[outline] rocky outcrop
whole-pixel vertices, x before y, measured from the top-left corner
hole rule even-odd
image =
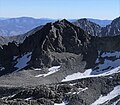
[[[120,43],[120,35],[116,36],[109,36],[103,37],[99,38],[101,37],[96,37],[94,41],[94,43],[97,47],[97,50],[100,51],[106,51],[104,52],[111,51],[120,51],[120,45],[119,47]]]
[[[118,74],[114,74],[110,76],[102,77],[89,78],[77,80],[72,81],[68,82],[61,83],[48,85],[42,85],[35,87],[31,87],[23,89],[20,91],[16,91],[13,96],[6,97],[1,100],[0,101],[3,105],[13,105],[13,103],[17,105],[20,103],[23,105],[29,104],[32,105],[54,105],[54,103],[58,103],[59,104],[65,101],[66,105],[74,105],[72,104],[79,105],[89,105],[93,103],[101,96],[105,96],[111,92],[114,88],[116,86],[120,85],[119,80],[120,82],[119,72]],[[107,102],[112,103],[108,105],[112,105],[115,101],[116,100],[110,100]],[[119,99],[118,96],[116,96],[116,99]],[[103,103],[102,105],[104,105]]]

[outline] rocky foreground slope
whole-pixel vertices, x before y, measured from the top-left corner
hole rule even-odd
[[[57,21],[54,23],[47,23],[45,26],[36,28],[37,29],[33,30],[22,36],[12,37],[6,38],[4,37],[1,43],[6,40],[8,40],[8,44],[1,44],[0,53],[0,96],[1,98],[0,103],[3,105],[64,105],[119,105],[120,101],[120,40],[120,36],[108,37],[96,37],[92,36],[83,30],[64,19],[65,20]]]
[[[120,79],[119,72],[118,74],[114,74],[110,76],[102,77],[88,78],[84,79],[80,79],[68,82],[62,82],[64,83],[45,85],[41,85],[36,87],[20,88],[1,88],[0,90],[0,94],[1,92],[3,93],[2,96],[3,97],[0,101],[1,104],[4,105],[45,105],[119,105],[120,97],[120,82],[119,84]],[[4,97],[8,95],[10,96],[8,97]],[[8,92],[5,91],[7,90]]]

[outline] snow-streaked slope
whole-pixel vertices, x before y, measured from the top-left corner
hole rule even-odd
[[[2,97],[2,99],[11,98],[15,96],[17,94],[13,94],[13,95],[5,97]]]
[[[79,94],[79,93],[84,91],[88,89],[88,87],[84,88],[78,88],[76,92],[76,90],[66,93],[69,94]]]
[[[60,70],[60,66],[54,66],[48,69],[48,73],[44,74],[40,74],[35,76],[36,77],[41,77],[41,76],[45,77],[54,73]]]
[[[104,63],[105,64],[100,64],[97,66],[95,67],[99,69],[95,69],[92,73],[93,75],[94,73],[94,75],[103,73],[109,71],[114,68],[118,67],[120,64],[120,59],[114,60],[116,61],[106,60],[105,58]]]
[[[74,73],[65,77],[66,78],[61,81],[63,82],[73,80],[85,78],[92,77],[97,77],[110,75],[116,73],[120,72],[120,66],[118,67],[117,67],[109,71],[102,73],[103,74],[94,75],[90,74],[92,73],[92,69],[89,69],[84,72],[85,73],[79,73],[81,72]]]
[[[103,57],[107,57],[116,56],[116,58],[119,58],[120,56],[120,52],[116,51],[114,52],[105,52],[100,56]]]
[[[92,68],[87,70],[83,73],[80,72],[74,73],[65,77],[62,81],[62,82],[67,81],[78,79],[92,77],[106,76],[109,75],[120,72],[120,52],[103,52],[103,53],[99,51],[97,60],[96,61],[96,67]]]
[[[24,55],[20,58],[17,59],[17,64],[14,66],[18,68],[18,70],[19,70],[27,66],[27,62],[30,61],[31,57],[31,54],[33,53],[30,52]]]
[[[93,103],[90,105],[100,105],[106,102],[106,103],[110,101],[112,99],[118,96],[119,94],[120,96],[120,85],[119,85],[115,87],[114,88],[110,93],[109,93],[105,96],[100,96],[99,99],[98,99]]]
[[[97,67],[93,68],[93,70],[92,74],[97,75],[95,74],[100,74],[111,70],[112,69],[117,67],[120,66],[120,52],[115,51],[117,52],[103,52],[103,53],[99,51],[97,60],[96,61],[96,66]]]
[[[89,77],[92,71],[92,69],[90,69],[86,70],[84,73],[76,72],[78,73],[74,73],[71,75],[67,75],[69,76],[65,77],[66,78],[62,80],[62,82],[67,81],[78,79],[82,78]]]

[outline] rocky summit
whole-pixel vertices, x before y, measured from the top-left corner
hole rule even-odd
[[[101,30],[101,26],[96,26],[92,23],[86,24],[87,20],[83,19],[84,22],[79,24],[85,24],[90,27],[88,31],[84,27],[84,30],[70,22],[65,19],[52,23],[48,23],[44,26],[40,26],[30,31],[23,35],[8,37],[0,37],[0,104],[3,105],[119,105],[120,103],[120,35],[112,36],[100,37],[97,34],[102,31],[94,30],[97,29]],[[92,24],[95,28],[90,28]],[[91,33],[95,32],[94,35]]]

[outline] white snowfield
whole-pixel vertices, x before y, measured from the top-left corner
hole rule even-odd
[[[110,93],[109,93],[105,96],[100,96],[99,99],[98,99],[93,103],[90,105],[100,105],[104,103],[107,103],[112,99],[118,96],[119,94],[120,96],[120,85],[119,85],[115,87],[114,88]]]
[[[20,58],[17,59],[17,61],[18,63],[14,66],[18,68],[18,70],[17,71],[25,67],[26,65],[27,67],[27,62],[30,61],[32,52],[30,52],[24,55]]]
[[[37,77],[41,77],[41,76],[45,77],[54,73],[60,70],[60,66],[54,66],[48,69],[49,72],[46,74],[41,74],[34,76]]]

